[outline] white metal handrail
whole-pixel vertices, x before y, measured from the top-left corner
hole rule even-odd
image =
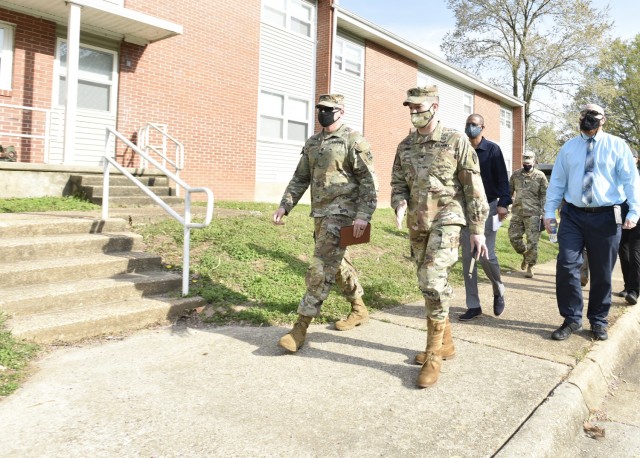
[[[176,176],[179,176],[180,171],[184,169],[184,148],[183,144],[168,133],[166,124],[152,123],[148,123],[138,131],[138,146],[144,151],[150,150],[160,156],[164,167],[168,162],[176,171]],[[157,146],[150,145],[150,132],[152,129],[158,132],[162,137],[162,143],[159,150]],[[168,141],[173,142],[175,149],[175,160],[168,158]],[[147,167],[147,161],[143,157],[141,164],[142,168]],[[179,188],[176,186],[176,192],[179,197]]]
[[[50,132],[51,110],[39,108],[0,103],[0,107],[2,107],[32,111],[45,113],[45,133],[42,135],[22,134],[7,132],[0,132],[0,136],[6,136],[22,138],[40,139],[44,139],[44,162],[48,163],[48,157],[50,138]]]
[[[109,219],[109,184],[110,164],[127,177],[147,195],[151,198],[184,227],[183,262],[183,272],[182,293],[184,297],[188,294],[189,288],[190,232],[191,228],[203,228],[208,226],[212,220],[214,199],[212,191],[205,187],[191,187],[180,178],[147,154],[121,134],[108,126],[106,130],[104,165],[102,215],[102,220]],[[126,144],[131,150],[152,164],[185,190],[184,216],[180,215],[138,179],[111,157],[112,151],[109,146],[112,135]],[[204,222],[194,224],[191,220],[191,194],[196,192],[204,192],[207,197],[206,212]]]

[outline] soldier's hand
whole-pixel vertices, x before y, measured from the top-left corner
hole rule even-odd
[[[396,211],[396,227],[399,229],[403,228],[402,227],[402,222],[404,218],[407,208],[407,204],[406,200],[404,200],[397,206]]]
[[[360,219],[356,219],[354,222],[353,229],[353,234],[354,238],[360,238],[363,234],[368,224],[368,222]]]
[[[272,217],[274,224],[280,225],[285,223],[282,220],[283,216],[285,215],[286,211],[283,207],[279,207],[274,213]]]
[[[471,253],[476,253],[476,261],[481,257],[488,258],[488,249],[486,245],[486,237],[482,234],[470,234],[470,245]]]

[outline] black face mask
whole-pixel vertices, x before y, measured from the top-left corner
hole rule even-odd
[[[587,111],[584,115],[580,120],[580,131],[591,131],[599,128],[601,119],[595,116],[603,117],[602,115],[595,111]]]
[[[335,116],[336,111],[319,111],[318,114],[318,120],[321,126],[323,127],[327,127],[334,123],[335,121]]]
[[[527,172],[531,171],[533,167],[533,165],[523,165],[523,169]]]

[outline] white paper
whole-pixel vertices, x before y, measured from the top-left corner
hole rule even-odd
[[[498,213],[493,216],[493,220],[492,222],[493,226],[493,230],[494,232],[498,230],[502,224],[502,221],[500,221]]]

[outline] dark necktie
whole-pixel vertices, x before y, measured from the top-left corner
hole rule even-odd
[[[593,173],[594,163],[593,150],[594,138],[592,137],[587,140],[587,150],[585,162],[585,170],[583,179],[582,192],[582,201],[586,207],[590,205],[593,199]]]

